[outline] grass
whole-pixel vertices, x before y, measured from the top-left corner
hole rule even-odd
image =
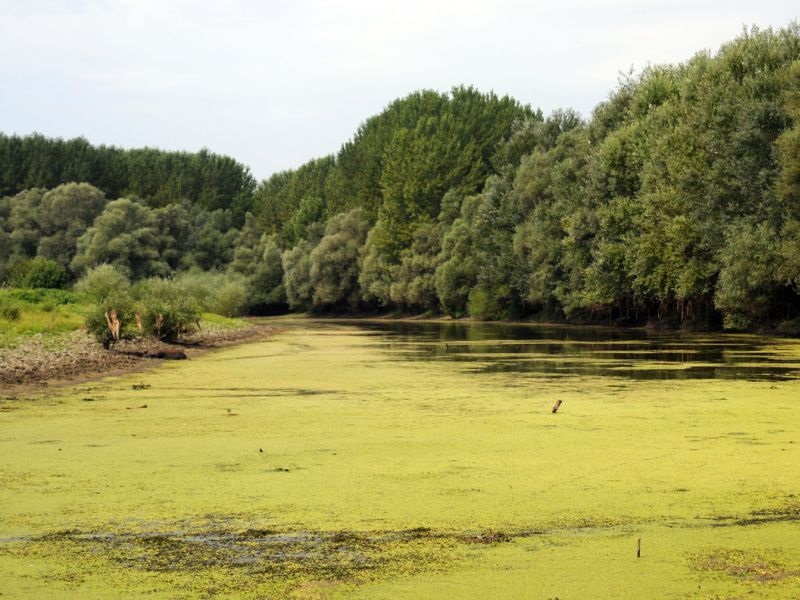
[[[85,308],[76,294],[62,290],[32,290],[12,289],[10,290],[0,290],[0,347],[13,347],[30,337],[36,335],[53,336],[82,328],[84,320],[83,313]]]
[[[201,316],[201,329],[213,329],[230,330],[241,329],[247,327],[247,323],[245,320],[238,318],[225,317],[217,314],[205,312]]]
[[[163,597],[353,597],[710,598],[747,597],[796,598],[800,592],[800,449],[797,380],[690,379],[644,380],[578,374],[562,375],[476,370],[473,363],[408,357],[414,339],[395,340],[358,327],[294,319],[282,322],[283,332],[272,340],[219,350],[192,361],[169,363],[153,371],[63,390],[37,400],[0,402],[0,591],[8,598],[51,596],[82,598],[115,595]],[[781,339],[775,355],[797,362],[800,345]],[[564,402],[556,415],[549,412],[556,398]]]

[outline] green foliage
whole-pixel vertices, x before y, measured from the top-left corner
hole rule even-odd
[[[455,316],[461,316],[466,310],[467,300],[471,289],[477,282],[478,268],[472,253],[472,237],[468,223],[464,218],[458,218],[444,237],[442,244],[441,263],[435,273],[435,285],[438,298],[444,311],[448,314]]]
[[[57,289],[65,286],[69,278],[67,271],[62,265],[54,261],[41,257],[37,257],[32,259],[21,261],[11,268],[9,280],[13,286],[23,288],[50,288]]]
[[[20,319],[21,312],[21,308],[18,302],[15,301],[11,298],[4,295],[0,297],[0,318],[9,321],[16,321]]]
[[[4,292],[7,296],[20,302],[31,306],[48,304],[54,306],[66,305],[79,303],[80,299],[76,293],[61,289],[57,289],[38,288],[36,289],[11,289]]]
[[[732,226],[728,232],[726,242],[721,254],[721,267],[715,295],[715,304],[725,315],[725,327],[732,329],[746,329],[758,326],[767,315],[775,297],[777,284],[775,273],[779,258],[779,241],[773,229],[764,223],[756,225],[746,222],[741,222]]]
[[[247,291],[251,306],[260,312],[280,312],[284,310],[287,301],[283,278],[284,274],[281,251],[274,236],[270,236],[262,239],[259,249],[258,261],[254,266],[247,282]]]
[[[443,306],[448,313],[456,315],[466,312],[473,314],[470,307],[480,307],[480,318],[507,318],[518,315],[521,311],[521,297],[524,277],[513,251],[513,236],[519,217],[513,198],[509,193],[510,187],[508,179],[493,177],[488,180],[483,193],[467,198],[462,204],[460,217],[456,219],[444,237],[439,265],[436,272],[436,288]],[[492,298],[491,311],[487,302],[486,298]]]
[[[195,302],[201,310],[229,317],[240,315],[244,313],[248,306],[247,279],[240,274],[233,272],[206,272],[197,270],[177,274],[175,281]]]
[[[136,336],[134,302],[130,294],[130,283],[124,272],[110,264],[103,264],[91,269],[75,284],[75,291],[80,294],[91,304],[86,314],[86,323],[87,331],[95,337],[106,348],[110,347],[115,341],[108,327],[107,316],[114,310],[121,324],[120,333],[121,340]]]
[[[198,326],[201,312],[201,308],[195,299],[187,293],[185,289],[173,280],[155,277],[139,281],[131,288],[131,295],[135,301],[140,314],[144,333],[165,341],[175,341],[183,335]]]
[[[390,286],[390,293],[391,299],[395,304],[421,311],[436,310],[439,304],[435,284],[435,273],[438,266],[441,249],[442,225],[437,223],[422,225],[414,233],[414,238],[410,247],[403,250],[400,257],[400,265],[395,269],[394,280]]]
[[[507,97],[500,98],[491,93],[483,94],[470,87],[456,87],[448,94],[422,90],[392,103],[381,113],[367,120],[337,155],[311,161],[298,169],[277,174],[260,185],[255,197],[256,213],[268,232],[281,232],[286,246],[296,245],[308,223],[358,207],[363,208],[370,223],[380,214],[385,222],[386,236],[374,240],[391,263],[395,262],[419,221],[437,217],[442,196],[452,187],[473,194],[481,188],[486,177],[493,172],[492,157],[501,141],[509,135],[515,122],[536,117],[537,113]]]
[[[365,241],[369,225],[362,209],[355,209],[335,216],[327,224],[324,236],[320,242],[310,253],[309,283],[312,289],[312,306],[316,309],[326,309],[340,307],[357,308],[360,292],[358,281],[360,251]]]
[[[292,246],[308,236],[308,228],[315,223],[319,223],[324,222],[325,218],[326,207],[324,201],[319,197],[307,197],[302,198],[298,207],[287,221],[283,225],[281,232],[281,239],[286,246]]]
[[[247,285],[245,281],[233,279],[229,280],[216,289],[214,294],[208,304],[208,311],[226,317],[233,317],[241,315],[245,312],[249,304],[248,291]]]
[[[130,286],[129,280],[122,270],[110,264],[101,264],[96,267],[89,269],[85,275],[77,282],[74,288],[77,293],[81,294],[91,302],[102,304],[109,298],[119,293],[127,293]]]
[[[200,211],[195,214],[191,228],[190,238],[191,242],[186,244],[182,260],[182,265],[199,268],[205,270],[223,270],[231,261],[234,255],[234,244],[240,233],[234,227],[234,214],[230,211],[219,209],[212,212]],[[163,235],[160,242],[161,247],[168,245],[173,238]]]
[[[92,224],[95,218],[101,214],[107,203],[104,193],[98,189],[86,183],[70,183],[54,188],[43,195],[36,216],[41,235],[38,245],[38,255],[58,262],[65,267],[68,267],[76,252],[77,240]]]
[[[0,200],[0,251],[0,276],[5,280],[11,266],[35,257],[48,258],[74,270],[76,274],[82,275],[88,267],[105,262],[113,262],[128,270],[130,275],[137,278],[196,267],[208,270],[226,268],[233,258],[234,243],[239,232],[234,226],[235,212],[227,209],[206,210],[186,200],[154,209],[148,207],[138,200],[108,202],[102,192],[87,184],[69,183],[49,191],[36,189]]]
[[[800,113],[795,118],[795,124],[793,128],[785,131],[779,136],[775,143],[779,161],[779,174],[777,186],[777,196],[787,207],[792,207],[796,216],[800,202]],[[798,76],[800,80],[800,67],[798,67]]]
[[[113,337],[108,325],[107,315],[115,314],[121,325],[119,339],[130,339],[136,337],[139,333],[135,326],[135,309],[133,301],[127,293],[120,293],[106,297],[104,304],[92,304],[86,313],[85,322],[86,330],[98,340],[105,348],[109,348],[117,341]]]
[[[503,313],[503,308],[491,291],[484,287],[473,287],[469,293],[467,303],[467,311],[472,317],[483,320],[488,320],[497,318]]]
[[[31,289],[1,288],[0,293],[0,347],[13,346],[35,335],[47,335],[78,330],[84,323],[84,307],[80,302],[80,296],[66,290],[41,288]]]
[[[288,303],[292,310],[307,310],[311,307],[313,296],[313,291],[310,274],[311,268],[311,253],[315,246],[307,241],[303,240],[295,247],[282,253],[281,259],[284,276],[285,291]]]
[[[359,282],[362,298],[365,302],[385,307],[391,304],[391,285],[395,281],[397,266],[393,264],[384,251],[382,242],[388,235],[385,222],[380,219],[369,232],[362,250],[359,275]]]
[[[776,275],[779,282],[792,288],[796,291],[800,291],[800,220],[794,219],[790,219],[785,224],[781,233],[781,242],[778,250],[780,255],[778,265],[776,271]]]
[[[135,280],[154,275],[167,275],[170,271],[169,265],[160,257],[158,242],[158,224],[155,211],[140,203],[130,199],[120,199],[109,203],[101,215],[96,218],[93,225],[78,240],[77,253],[72,262],[72,269],[78,273],[83,273],[93,266],[105,263],[112,264]]]
[[[247,305],[255,311],[262,313],[280,312],[286,309],[286,296],[283,279],[284,271],[277,235],[261,234],[252,215],[248,215],[243,229],[238,238],[233,261],[230,266],[232,271],[244,275],[246,279]]]
[[[38,134],[23,137],[0,134],[0,195],[11,195],[33,188],[55,188],[59,185],[77,181],[87,182],[114,198],[125,196],[142,197],[150,206],[157,207],[187,199],[198,206],[210,211],[230,207],[239,222],[251,207],[252,197],[256,184],[248,169],[230,158],[202,150],[196,153],[168,152],[151,148],[128,150],[105,146],[93,146],[82,138],[68,140],[47,138]]]

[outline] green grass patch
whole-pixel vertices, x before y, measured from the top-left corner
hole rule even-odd
[[[243,319],[227,317],[212,313],[205,312],[201,315],[201,319],[200,323],[201,329],[214,329],[231,330],[242,329],[248,326],[248,322]]]
[[[32,335],[55,335],[77,330],[84,326],[84,306],[80,303],[79,295],[63,290],[41,289],[12,289],[10,290],[0,290],[0,347],[14,347]]]
[[[0,290],[0,300],[7,298],[18,301],[30,306],[54,306],[76,304],[81,304],[81,299],[79,295],[70,291],[58,289],[42,289],[16,289]]]

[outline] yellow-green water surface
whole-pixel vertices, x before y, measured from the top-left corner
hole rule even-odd
[[[152,371],[63,389],[40,398],[0,399],[0,598],[215,597],[528,598],[798,598],[800,588],[800,343],[747,336],[684,336],[552,327],[419,323],[322,322],[298,319],[279,322],[282,332],[269,340],[216,351],[190,361],[168,363]]]

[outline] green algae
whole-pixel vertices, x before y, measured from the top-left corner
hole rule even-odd
[[[293,320],[281,322],[283,332],[272,340],[216,351],[193,361],[167,364],[153,371],[62,390],[42,398],[0,401],[0,587],[4,597],[144,595],[171,597],[340,597],[735,597],[747,595],[794,598],[800,591],[799,479],[798,344],[747,336],[716,336],[619,339],[622,334],[544,328],[527,331],[505,328],[333,323]],[[536,346],[548,346],[548,357],[570,363],[556,372],[490,369],[497,348],[514,360]],[[721,376],[671,379],[668,367],[717,369]],[[482,347],[470,360],[452,360],[452,354],[472,350]],[[659,378],[630,378],[631,369],[644,370]],[[680,355],[681,361],[664,361],[665,350]],[[557,415],[549,411],[557,398],[563,403]],[[608,360],[632,361],[620,369]],[[781,360],[779,378],[769,371]]]

